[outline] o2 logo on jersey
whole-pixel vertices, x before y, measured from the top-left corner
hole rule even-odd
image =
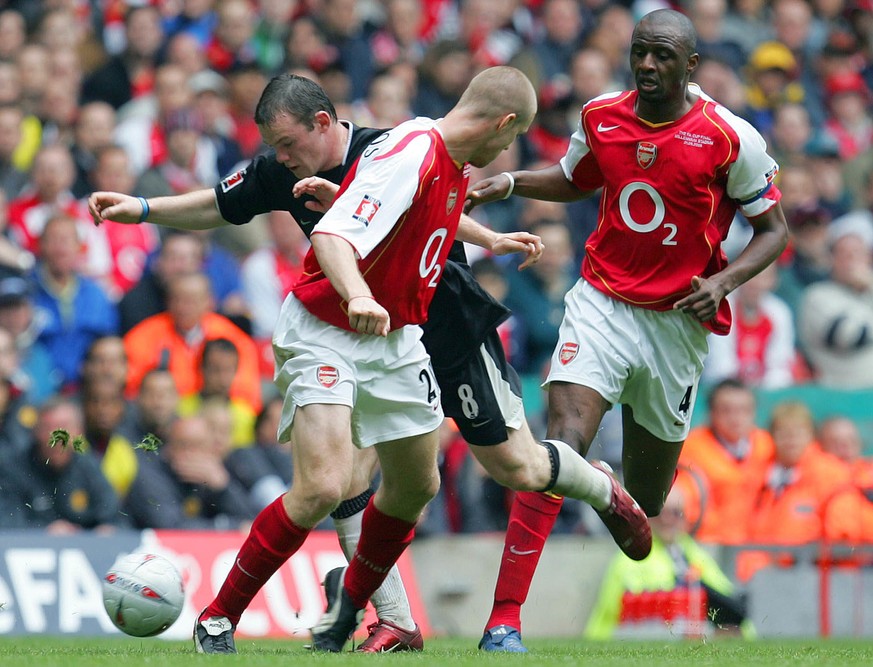
[[[246,169],[241,169],[228,176],[220,182],[220,186],[223,192],[226,193],[243,182]]]
[[[458,188],[452,188],[448,195],[446,203],[446,215],[450,214],[454,208],[457,202],[458,196]]]
[[[648,169],[655,162],[657,155],[657,147],[654,143],[644,141],[637,144],[636,158],[639,165],[644,169]]]
[[[655,188],[648,183],[640,182],[631,182],[623,187],[619,196],[619,211],[622,219],[628,228],[637,233],[650,233],[661,227],[666,230],[666,234],[661,241],[662,245],[673,246],[677,245],[676,236],[678,229],[675,223],[669,222],[664,222],[666,215],[666,206],[664,200]],[[650,199],[653,207],[652,216],[649,221],[639,221],[635,219],[631,207],[631,198],[635,193],[640,193]]]
[[[562,365],[567,365],[577,356],[579,348],[578,344],[574,342],[567,342],[562,345],[559,354],[559,360]]]
[[[320,384],[321,384],[326,388],[331,388],[337,384],[339,377],[338,371],[335,367],[329,366],[320,366],[317,370],[317,378]]]
[[[374,198],[369,195],[364,195],[355,212],[352,217],[366,226],[368,226],[381,206],[381,201]]]

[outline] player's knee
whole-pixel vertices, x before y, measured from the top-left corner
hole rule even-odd
[[[664,499],[657,497],[650,497],[650,495],[642,494],[644,495],[638,499],[635,495],[634,498],[643,510],[647,517],[654,517],[659,515],[664,505]]]

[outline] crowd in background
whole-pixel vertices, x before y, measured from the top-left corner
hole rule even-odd
[[[282,301],[298,274],[309,242],[287,213],[277,212],[243,227],[183,234],[148,225],[92,224],[84,199],[96,189],[153,197],[211,187],[264,150],[252,111],[271,76],[290,70],[320,82],[343,117],[363,126],[390,127],[419,114],[437,118],[450,109],[477,70],[510,63],[527,73],[539,92],[539,112],[530,132],[471,181],[508,170],[551,164],[563,157],[582,104],[603,93],[631,87],[627,57],[633,23],[646,12],[668,6],[687,12],[699,34],[700,65],[692,78],[703,91],[758,128],[781,167],[778,183],[791,234],[790,245],[778,263],[731,294],[735,325],[729,337],[712,336],[706,371],[710,420],[690,436],[683,461],[694,480],[686,494],[700,540],[731,544],[747,541],[873,540],[873,465],[865,459],[858,425],[837,415],[817,425],[803,404],[779,405],[768,424],[754,424],[754,388],[775,389],[808,382],[839,389],[873,390],[873,2],[862,0],[686,0],[682,2],[565,0],[9,0],[0,9],[0,446],[0,527],[44,527],[53,532],[116,527],[244,527],[291,479],[290,457],[275,439],[281,402],[272,388],[271,333]],[[511,198],[474,210],[477,220],[499,231],[527,229],[541,236],[547,249],[538,265],[519,273],[512,259],[473,255],[473,271],[484,287],[514,311],[501,330],[509,359],[521,373],[541,378],[557,336],[565,293],[575,280],[588,233],[597,225],[598,199],[565,204]],[[507,520],[508,496],[479,470],[451,423],[445,423],[442,494],[429,510],[420,533],[502,530]],[[558,529],[572,533],[590,529],[579,506],[567,502]],[[724,246],[728,256],[742,248],[751,228],[738,217]],[[85,436],[83,452],[54,444],[57,428]]]

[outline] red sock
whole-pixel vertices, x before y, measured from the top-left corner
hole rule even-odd
[[[392,567],[412,540],[414,533],[415,524],[382,513],[371,499],[363,513],[360,539],[345,576],[344,585],[355,605],[359,608],[365,607],[372,594],[378,589]]]
[[[554,525],[564,498],[541,492],[519,492],[515,496],[511,509],[502,558],[495,590],[493,608],[485,629],[500,625],[508,625],[519,630],[521,629],[520,613],[527,596],[544,544]]]
[[[239,623],[240,617],[260,589],[288,558],[300,548],[310,531],[293,523],[285,511],[281,496],[261,511],[254,521],[250,532],[239,551],[236,560],[214,600],[200,617],[226,616],[235,627]]]

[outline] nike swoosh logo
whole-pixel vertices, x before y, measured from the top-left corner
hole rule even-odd
[[[617,129],[621,126],[620,125],[606,126],[602,124],[602,122],[598,124],[597,129],[598,132],[608,132],[612,130]]]
[[[522,551],[517,549],[515,545],[511,545],[509,550],[512,554],[522,556],[527,555],[531,555],[537,553],[538,549],[526,550]]]
[[[489,424],[491,420],[490,419],[486,419],[486,420],[479,422],[474,422],[470,424],[472,428],[479,428]]]

